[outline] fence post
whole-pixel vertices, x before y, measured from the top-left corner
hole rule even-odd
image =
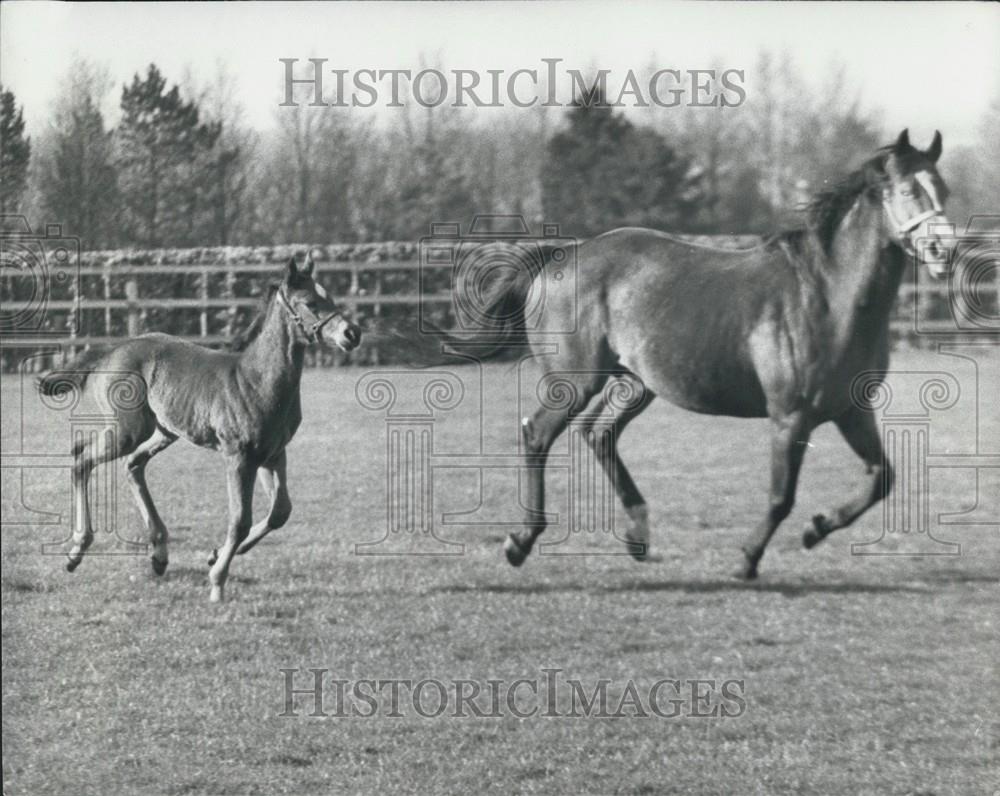
[[[76,344],[76,339],[78,335],[78,326],[83,326],[84,317],[83,319],[84,309],[81,303],[80,288],[78,280],[70,279],[70,291],[72,301],[78,312],[78,316],[75,324],[71,324],[70,331],[71,342],[69,348],[71,357],[75,358],[78,352],[78,348]]]
[[[110,259],[105,259],[103,266],[103,273],[102,277],[103,285],[103,293],[106,301],[110,301],[112,293],[111,288],[111,276]],[[112,311],[110,306],[106,305],[104,316],[104,335],[109,338],[112,334]]]
[[[351,267],[351,278],[349,290],[349,296],[356,297],[359,293],[359,270],[357,262],[353,261]],[[351,318],[357,317],[357,313],[358,307],[357,302],[352,300],[348,302]],[[341,358],[341,362],[349,363],[354,358],[349,354]]]
[[[376,270],[374,275],[375,277],[373,294],[380,297],[382,290],[382,274],[381,270]],[[377,302],[373,304],[373,323],[376,329],[378,328],[379,320],[381,312],[381,303]],[[377,344],[373,347],[372,354],[372,364],[376,366],[380,364],[379,349],[379,345]]]
[[[200,296],[202,304],[200,312],[200,337],[205,338],[208,334],[208,307],[207,305],[209,293],[208,288],[208,269],[206,268],[199,276],[199,280]]]
[[[232,262],[227,260],[226,265],[224,289],[224,297],[228,299],[234,298],[235,292],[235,282],[236,280]],[[226,338],[232,338],[234,331],[238,310],[232,303],[225,312],[227,317],[225,331]]]
[[[133,338],[139,335],[141,326],[140,319],[139,292],[137,279],[132,275],[126,282],[125,287],[125,296],[128,303],[127,312],[127,332],[129,337]]]

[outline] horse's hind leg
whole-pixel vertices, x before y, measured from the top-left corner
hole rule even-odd
[[[161,576],[165,571],[168,563],[167,542],[167,530],[155,507],[148,489],[145,477],[145,468],[151,458],[176,441],[177,437],[158,426],[149,438],[141,444],[127,457],[127,474],[137,505],[145,523],[153,550],[151,561],[154,572]]]
[[[616,492],[631,521],[631,525],[626,534],[629,551],[638,561],[646,560],[649,550],[649,529],[646,503],[628,470],[618,454],[617,443],[624,428],[650,404],[656,394],[645,389],[636,377],[628,374],[621,381],[610,386],[600,400],[580,418],[579,422],[594,433],[587,434],[587,439],[606,474],[613,483]],[[612,416],[611,423],[607,424],[606,415],[610,409]],[[625,386],[625,391],[618,390],[618,386]],[[613,400],[616,394],[622,400]]]
[[[222,602],[229,568],[234,554],[249,533],[252,516],[252,504],[254,484],[258,467],[243,456],[228,456],[227,461],[227,481],[229,497],[229,524],[226,541],[218,551],[218,559],[212,567],[209,574],[211,586],[210,598],[212,602]]]
[[[759,562],[770,539],[777,527],[788,515],[793,507],[798,477],[811,430],[804,413],[796,412],[786,416],[772,418],[771,461],[771,481],[768,511],[764,519],[749,536],[743,547],[744,559],[743,565],[737,575],[750,580],[756,577]]]
[[[545,469],[548,453],[554,441],[565,428],[570,420],[581,412],[606,381],[606,374],[597,373],[588,380],[565,386],[560,379],[558,391],[563,393],[567,390],[572,393],[565,405],[540,407],[531,419],[526,418],[521,422],[524,446],[524,462],[527,479],[525,494],[525,529],[521,532],[512,532],[505,543],[504,550],[509,563],[514,566],[520,566],[530,553],[537,537],[544,531],[546,524],[544,511],[545,497]]]
[[[868,482],[855,499],[825,514],[817,514],[812,518],[812,522],[803,535],[803,543],[806,548],[813,547],[833,531],[849,525],[870,507],[887,496],[892,486],[894,476],[892,468],[885,456],[878,428],[872,412],[855,407],[836,419],[836,425],[849,445],[865,462],[869,475]]]

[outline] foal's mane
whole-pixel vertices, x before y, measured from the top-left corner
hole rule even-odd
[[[268,284],[267,289],[262,296],[257,314],[244,329],[236,334],[227,345],[229,351],[240,352],[246,349],[252,341],[258,337],[263,327],[272,300],[280,285],[280,281],[273,281]]]
[[[789,251],[799,259],[805,254],[811,238],[815,237],[825,254],[829,254],[839,225],[858,199],[865,195],[876,197],[886,179],[885,163],[893,147],[889,146],[880,150],[878,154],[864,163],[860,167],[829,187],[815,194],[805,208],[805,226],[777,233],[766,238],[764,244],[768,249],[777,248]]]

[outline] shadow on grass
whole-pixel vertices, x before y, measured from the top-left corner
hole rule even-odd
[[[853,594],[904,593],[918,594],[929,593],[930,589],[909,585],[852,582],[816,583],[800,582],[796,583],[718,579],[707,580],[637,581],[606,585],[590,585],[583,583],[542,583],[524,584],[514,583],[458,584],[433,588],[429,593],[464,593],[477,592],[511,594],[537,594],[570,592],[615,593],[644,592],[711,593],[734,592],[749,592],[776,593],[786,597],[798,597],[813,594]]]
[[[208,580],[208,566],[204,568],[184,567],[168,567],[167,571],[163,577],[167,580],[174,580],[190,582],[201,584],[207,584]],[[258,578],[238,575],[240,574],[230,573],[228,580],[229,583],[238,583],[246,585],[255,585],[259,582]]]

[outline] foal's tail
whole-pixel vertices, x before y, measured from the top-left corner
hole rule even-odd
[[[106,352],[93,348],[88,348],[69,363],[40,377],[36,383],[39,394],[47,396],[61,396],[73,391],[82,392],[88,378],[96,368]]]

